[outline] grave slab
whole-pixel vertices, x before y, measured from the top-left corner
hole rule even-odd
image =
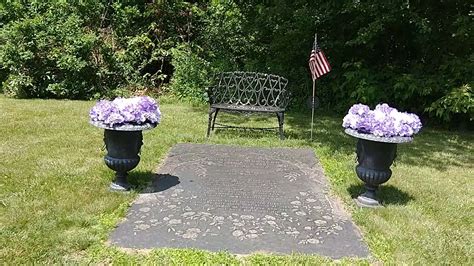
[[[138,249],[163,248],[194,248],[215,251],[228,251],[235,254],[249,254],[257,252],[285,254],[296,253],[317,254],[333,258],[350,257],[366,257],[370,254],[358,230],[349,217],[340,207],[340,203],[330,195],[327,180],[319,163],[312,150],[308,149],[274,148],[257,148],[200,144],[178,144],[172,148],[164,162],[157,171],[156,177],[148,188],[138,196],[130,208],[126,217],[111,234],[110,243],[120,247]]]

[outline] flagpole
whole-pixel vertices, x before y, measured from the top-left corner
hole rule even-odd
[[[314,111],[315,105],[314,107],[315,93],[316,83],[316,79],[313,78],[312,80],[313,82],[313,87],[312,100],[311,105],[312,111],[311,128],[311,138],[310,136],[311,142],[313,139],[313,134],[314,116]],[[317,33],[315,33],[315,39],[313,45],[313,49],[316,49],[317,43]]]
[[[317,80],[313,79],[313,88],[312,101],[311,105],[312,107],[312,111],[311,128],[311,142],[313,139],[313,132],[314,116],[314,107],[315,93],[316,81]]]

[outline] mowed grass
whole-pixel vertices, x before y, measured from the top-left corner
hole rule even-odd
[[[0,98],[0,262],[8,264],[32,263],[125,263],[194,264],[301,264],[338,263],[324,257],[301,255],[282,256],[263,254],[241,257],[224,252],[216,253],[187,249],[163,249],[144,252],[126,252],[107,244],[108,235],[123,216],[140,189],[128,194],[110,192],[107,188],[114,174],[103,164],[103,131],[88,124],[88,112],[95,102],[84,101],[20,100]],[[133,183],[139,188],[144,187],[173,144],[185,142],[225,144],[266,147],[303,147],[313,149],[320,160],[330,181],[333,193],[339,197],[361,230],[374,256],[361,260],[344,259],[342,263],[400,263],[433,264],[444,263],[473,265],[474,225],[474,137],[472,133],[456,133],[424,129],[411,144],[399,145],[398,156],[391,179],[382,187],[380,195],[386,207],[378,209],[359,209],[351,199],[364,189],[355,174],[355,140],[342,132],[341,118],[316,114],[313,142],[309,141],[310,131],[310,112],[289,112],[285,119],[286,140],[280,141],[276,132],[221,130],[213,132],[210,139],[205,138],[207,123],[207,107],[169,101],[162,101],[163,121],[156,129],[145,132],[140,164],[130,175]],[[276,117],[223,115],[219,120],[236,125],[277,126]]]

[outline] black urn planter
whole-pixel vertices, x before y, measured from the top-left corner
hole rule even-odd
[[[143,138],[142,131],[156,127],[156,124],[132,125],[126,125],[114,127],[109,127],[99,122],[95,122],[91,121],[91,124],[97,127],[104,129],[104,141],[107,153],[104,157],[104,162],[108,167],[116,172],[114,181],[110,184],[110,189],[116,191],[126,191],[130,190],[131,186],[127,179],[128,172],[134,169],[140,162],[140,150],[143,143]]]
[[[356,151],[358,164],[355,169],[357,175],[365,184],[365,192],[357,197],[355,200],[358,205],[362,207],[378,207],[382,206],[376,196],[376,192],[379,186],[389,180],[392,174],[390,168],[397,155],[397,144],[413,141],[411,137],[378,137],[373,135],[360,133],[355,130],[350,129],[346,129],[345,133],[358,139],[357,142]]]

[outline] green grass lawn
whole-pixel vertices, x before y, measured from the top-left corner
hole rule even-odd
[[[0,98],[0,262],[10,264],[34,262],[47,263],[140,263],[187,264],[191,263],[228,264],[314,264],[331,261],[324,257],[299,255],[279,256],[260,254],[244,257],[238,257],[228,253],[213,253],[196,250],[161,249],[148,252],[126,252],[107,245],[108,234],[125,214],[129,205],[136,196],[136,192],[125,194],[109,192],[107,188],[114,174],[103,164],[103,131],[88,124],[88,112],[95,102],[83,101],[19,100]],[[182,142],[202,143],[206,142],[237,145],[267,147],[279,146],[312,148],[320,159],[331,184],[334,194],[340,198],[362,232],[374,256],[366,260],[343,260],[349,263],[398,263],[435,264],[444,263],[473,265],[474,237],[474,137],[472,133],[456,133],[426,129],[411,144],[399,145],[399,156],[393,168],[393,177],[382,187],[380,195],[386,207],[378,209],[358,209],[351,199],[363,189],[355,173],[355,140],[342,132],[341,118],[317,115],[313,142],[309,141],[310,113],[287,113],[285,120],[286,141],[280,141],[276,132],[222,130],[215,132],[206,141],[207,107],[171,102],[162,102],[163,121],[156,129],[145,132],[141,163],[131,174],[134,184],[139,187],[145,186],[151,175],[173,145]],[[276,117],[236,117],[229,115],[222,117],[223,121],[263,126],[276,124]]]

